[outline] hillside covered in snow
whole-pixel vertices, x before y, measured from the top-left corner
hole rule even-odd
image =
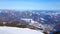
[[[40,31],[38,31],[26,28],[22,28],[12,27],[0,26],[0,34],[44,34]]]

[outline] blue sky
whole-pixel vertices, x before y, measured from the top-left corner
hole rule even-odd
[[[60,10],[60,0],[0,0],[0,9],[20,9],[29,10],[27,9],[32,10]]]

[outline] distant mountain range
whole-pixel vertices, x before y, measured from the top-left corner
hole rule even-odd
[[[30,10],[32,11],[28,10],[24,11],[12,10],[0,10],[0,21],[5,21],[3,22],[7,21],[5,22],[16,21],[20,21],[22,17],[23,18],[34,19],[32,20],[36,21],[40,23],[44,23],[48,24],[53,23],[59,23],[60,21],[59,22],[60,18],[60,11],[55,11],[51,10],[47,11],[49,10]]]

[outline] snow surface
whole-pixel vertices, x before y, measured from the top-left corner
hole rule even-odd
[[[1,26],[0,27],[0,34],[44,34],[40,31],[38,31],[26,28],[21,28],[13,27]]]

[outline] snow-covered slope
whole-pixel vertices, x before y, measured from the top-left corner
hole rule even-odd
[[[22,28],[12,27],[0,26],[0,34],[44,34],[40,31],[33,30],[26,28]]]

